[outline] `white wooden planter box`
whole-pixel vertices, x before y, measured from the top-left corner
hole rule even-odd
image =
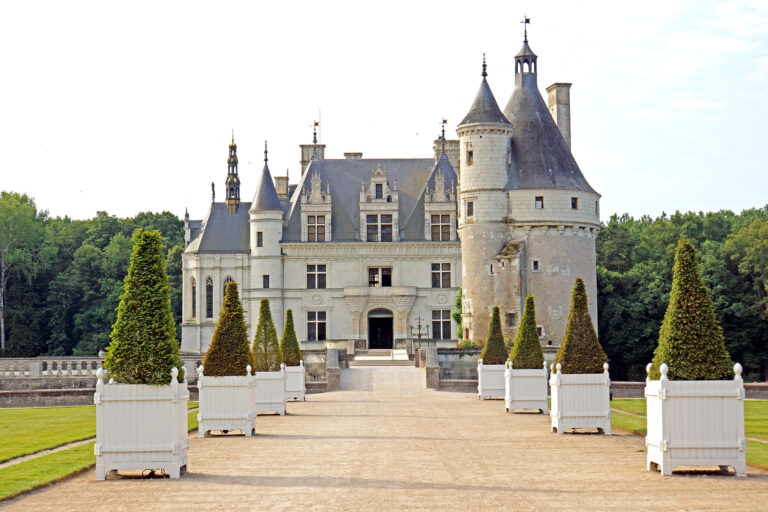
[[[507,413],[517,410],[539,410],[546,415],[549,411],[548,402],[547,369],[545,361],[542,369],[514,369],[511,361],[507,361],[504,377],[505,385],[505,405]]]
[[[113,470],[163,469],[173,478],[179,478],[182,471],[186,471],[189,445],[187,422],[189,394],[185,374],[184,383],[177,382],[178,370],[173,367],[169,386],[161,386],[126,384],[104,384],[105,371],[101,367],[97,372],[97,381],[94,402],[96,406],[96,441],[94,448],[96,459],[96,480],[104,480],[107,473]]]
[[[668,366],[662,363],[660,370],[662,375],[660,380],[647,380],[645,391],[647,406],[647,470],[659,469],[662,475],[670,475],[676,467],[685,466],[732,466],[738,476],[746,476],[746,441],[744,425],[744,393],[741,364],[734,365],[735,380],[689,381],[670,381],[667,376]]]
[[[285,366],[286,378],[286,398],[305,401],[306,389],[306,372],[303,363],[302,359],[299,366]]]
[[[253,381],[254,387],[254,402],[255,406],[254,415],[263,412],[276,412],[281,415],[285,415],[286,409],[286,377],[285,366],[281,364],[281,370],[269,372],[255,372]]]
[[[561,364],[557,365],[556,372],[550,377],[551,407],[550,413],[551,421],[551,431],[562,434],[569,429],[588,429],[595,428],[607,435],[611,435],[610,388],[610,381],[607,363],[604,363],[604,373],[592,374],[561,374]]]
[[[484,364],[482,359],[478,359],[478,366],[477,370],[478,376],[478,397],[481,401],[487,398],[503,398],[505,395],[504,373],[506,366],[505,364],[492,365]]]
[[[251,436],[255,431],[254,422],[256,415],[254,408],[252,377],[250,364],[246,367],[247,375],[241,376],[204,376],[204,365],[197,368],[199,396],[198,429],[198,437],[205,437],[207,433],[213,430],[225,431],[236,430],[242,431],[246,436]]]

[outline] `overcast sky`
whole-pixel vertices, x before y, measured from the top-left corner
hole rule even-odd
[[[768,203],[768,4],[765,0],[605,2],[537,1],[277,2],[40,2],[28,0],[0,3],[0,189],[26,192],[53,215],[87,219],[101,209],[120,216],[165,210],[202,219],[210,203],[210,182],[215,181],[219,200],[223,199],[227,149],[232,128],[238,143],[243,200],[251,200],[263,162],[264,139],[269,141],[272,175],[288,172],[293,183],[299,175],[299,144],[311,142],[313,121],[319,118],[327,158],[341,158],[344,152],[359,151],[369,158],[430,157],[442,117],[448,118],[449,138],[470,106],[480,82],[482,53],[487,55],[490,86],[503,109],[514,87],[513,57],[521,47],[523,14],[530,16],[529,42],[539,57],[539,89],[557,81],[571,82],[573,152],[588,182],[602,195],[601,215],[626,212],[635,215],[759,207]]]

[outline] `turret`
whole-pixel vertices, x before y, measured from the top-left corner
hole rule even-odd
[[[482,81],[471,108],[457,129],[460,142],[459,237],[461,241],[462,263],[462,280],[464,291],[464,336],[470,339],[485,338],[492,308],[496,305],[504,307],[495,291],[501,285],[495,277],[498,269],[494,269],[495,257],[505,245],[507,238],[507,207],[506,194],[510,157],[510,139],[512,132],[512,125],[499,108],[487,81],[487,68],[484,56],[483,62]]]
[[[228,214],[236,214],[239,207],[240,201],[240,182],[238,174],[238,168],[237,147],[234,141],[234,135],[232,135],[232,140],[229,146],[229,153],[227,161],[228,169],[225,185],[226,197],[225,201]]]

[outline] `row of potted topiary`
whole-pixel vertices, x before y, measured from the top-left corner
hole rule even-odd
[[[667,476],[677,467],[711,465],[733,468],[738,476],[746,476],[744,418],[744,390],[740,364],[733,365],[725,346],[722,330],[716,320],[707,288],[700,279],[694,248],[687,240],[680,240],[676,251],[669,305],[660,330],[659,344],[649,365],[645,391],[647,403],[647,470],[657,468]],[[577,278],[572,294],[566,332],[551,369],[549,384],[551,399],[551,430],[561,434],[570,429],[594,428],[606,434],[611,434],[610,390],[607,357],[600,344],[588,311],[586,291],[582,280]],[[480,399],[504,396],[507,412],[528,408],[547,412],[547,371],[536,329],[534,300],[529,295],[514,344],[507,359],[502,339],[498,308],[494,308],[487,342],[478,362],[478,395]]]
[[[169,284],[162,252],[162,239],[159,232],[136,230],[132,255],[103,367],[98,370],[95,396],[97,423],[94,451],[96,458],[96,480],[103,480],[109,472],[121,470],[162,470],[175,479],[187,468],[189,442],[187,424],[189,394],[186,371],[181,365],[174,321],[171,312]],[[303,400],[305,395],[305,373],[300,350],[293,326],[292,312],[288,311],[283,337],[279,346],[267,299],[262,300],[259,320],[252,350],[248,346],[245,322],[236,283],[229,283],[226,289],[224,301],[212,342],[198,371],[200,396],[200,436],[212,430],[242,430],[247,436],[253,433],[255,415],[261,411],[276,411],[284,415],[286,397]]]

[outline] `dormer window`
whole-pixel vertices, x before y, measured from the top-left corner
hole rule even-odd
[[[307,225],[308,235],[307,240],[310,242],[325,242],[325,216],[319,215],[320,216],[309,215],[307,218]]]
[[[383,184],[376,184],[375,187],[375,198],[378,199],[382,199],[383,197]]]
[[[366,241],[371,242],[375,242],[379,241],[384,242],[392,242],[393,230],[392,215],[385,214],[381,215],[366,215]]]

